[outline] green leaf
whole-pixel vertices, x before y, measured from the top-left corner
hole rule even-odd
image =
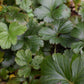
[[[68,18],[70,15],[70,10],[67,6],[63,4],[65,1],[66,0],[62,1],[64,0],[41,0],[39,1],[42,6],[40,6],[40,7],[35,9],[34,13],[37,18],[40,19],[44,19],[44,21],[49,22],[51,22],[55,20],[53,19],[57,19],[61,18],[59,19]],[[64,5],[61,5],[62,4]],[[59,7],[58,8],[58,6],[59,6]]]
[[[26,31],[25,36],[38,35],[38,31],[41,29],[41,25],[39,25],[36,21],[32,20],[30,20],[27,25],[28,29],[28,31]]]
[[[80,40],[84,40],[84,23],[83,22],[79,22],[81,23],[78,23],[74,29],[72,30],[71,35],[72,36]]]
[[[52,16],[53,14],[53,18],[60,19],[64,18],[65,19],[70,16],[70,10],[67,6],[63,4],[64,5],[59,6],[59,8],[53,11]]]
[[[82,0],[73,0],[73,2],[75,6],[75,10],[78,11],[79,5],[79,3],[80,5]]]
[[[6,54],[5,52],[4,59],[1,64],[3,65],[1,66],[6,68],[9,67],[14,64],[15,60],[14,56],[12,56],[9,54],[8,53],[10,52],[7,52]]]
[[[37,51],[39,51],[40,47],[43,47],[44,45],[43,40],[41,40],[41,38],[35,35],[31,35],[33,36],[28,36],[28,38],[26,40],[25,45],[27,46],[28,45],[31,51],[34,53]]]
[[[23,25],[17,24],[19,23],[13,22],[15,23],[10,24],[9,29],[9,33],[12,33],[13,36],[15,32],[16,35],[20,35],[24,33],[27,29],[27,27]]]
[[[45,40],[48,40],[53,37],[55,36],[56,32],[49,28],[43,28],[39,31],[39,35],[43,37],[42,38]]]
[[[53,29],[49,28],[42,28],[39,32],[40,37],[41,36],[43,40],[49,40],[50,43],[53,44],[55,43],[56,44],[60,43],[60,38],[59,34],[65,34],[70,32],[73,28],[73,26],[71,22],[69,21],[57,20],[54,24],[54,28]]]
[[[31,84],[39,84],[39,80],[37,79],[33,80],[32,80]]]
[[[80,16],[72,16],[71,15],[70,20],[74,25],[78,24],[81,20]]]
[[[22,84],[28,84],[28,82],[26,81]]]
[[[73,29],[73,25],[71,21],[62,19],[63,20],[57,20],[53,23],[54,27],[54,30],[58,33],[68,33]]]
[[[32,54],[30,50],[24,50],[26,51],[22,50],[19,50],[16,55],[17,57],[15,59],[16,63],[21,66],[28,65],[29,65],[29,64],[32,60]]]
[[[6,68],[1,68],[3,69],[0,69],[0,77],[4,79],[4,80],[8,78],[8,70],[4,69]]]
[[[22,40],[18,40],[16,45],[13,45],[11,49],[14,51],[18,50],[22,48],[24,44],[24,41]]]
[[[33,60],[32,58],[32,63],[31,63],[33,68],[36,69],[40,69],[40,64],[42,63],[43,59],[43,57],[41,56],[35,56]]]
[[[72,63],[72,75],[74,80],[74,84],[83,84],[84,82],[84,56],[82,56],[78,58]]]
[[[32,5],[32,1],[30,0],[16,0],[16,4],[21,6],[20,7],[20,8],[27,12],[29,17],[33,17],[34,16],[32,12],[32,10],[30,6]]]
[[[12,80],[8,80],[7,84],[21,84],[19,83],[21,82],[16,79],[10,79]]]
[[[16,0],[16,4],[19,5],[21,2],[21,0]]]
[[[68,78],[69,80],[71,76],[70,65],[70,63],[68,57],[69,56],[64,56],[60,54],[54,54],[53,56],[53,60],[50,56],[46,58],[43,62],[41,66],[42,74],[42,79],[41,77],[42,83],[40,84],[44,83],[42,84],[55,84],[61,82],[59,81],[64,81],[68,82]]]
[[[60,35],[59,40],[60,40],[60,44],[66,48],[69,47],[67,48],[71,48],[72,43],[76,42],[76,39],[75,39],[69,35],[67,34],[63,35]]]
[[[76,53],[77,53],[81,52],[84,46],[84,43],[81,41],[77,42],[76,42],[72,44],[71,49]]]
[[[0,64],[3,60],[4,52],[0,51]]]
[[[39,1],[42,6],[46,6],[46,7],[51,9],[51,10],[56,7],[64,3],[65,2],[67,1],[65,0],[58,0],[60,1],[56,0],[41,0]]]
[[[38,7],[40,8],[36,8],[34,12],[38,19],[42,19],[46,17],[46,16],[50,16],[50,11],[43,6]]]
[[[46,57],[41,66],[42,75],[41,80],[41,84],[55,84],[61,81],[62,82],[66,82],[62,84],[83,84],[84,80],[84,56],[79,57],[81,56],[80,55],[78,56],[75,55],[75,59],[74,60],[72,56],[74,55],[70,56],[69,58],[68,54],[70,53],[62,55],[58,53],[57,54],[53,54],[53,60],[52,57],[48,56],[50,57]]]
[[[15,60],[17,64],[21,66],[21,67],[18,72],[18,74],[20,77],[25,76],[23,77],[28,77],[30,75],[31,69],[30,62],[31,64],[32,58],[32,54],[30,50],[24,50],[26,51],[22,50],[19,50],[16,55],[16,56]]]
[[[19,24],[15,22],[10,24],[9,26],[9,30],[6,24],[1,22],[0,23],[0,46],[4,49],[10,48],[13,43],[14,46],[17,42],[17,37],[18,35],[22,35],[27,29],[26,26],[22,25]]]
[[[84,20],[84,2],[82,0],[80,10],[79,11],[79,15],[81,15],[83,22]]]
[[[19,68],[18,74],[20,77],[24,76],[24,78],[28,77],[29,76],[31,71],[31,67],[27,66],[23,66],[23,68],[22,66],[20,70]]]
[[[28,12],[32,3],[31,0],[22,0],[20,4],[20,8],[21,8]]]
[[[81,0],[73,0],[73,1],[76,5],[80,4]]]

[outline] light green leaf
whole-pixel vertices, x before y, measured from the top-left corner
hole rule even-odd
[[[27,49],[28,50],[23,51],[25,50],[20,50],[17,52],[15,60],[17,64],[21,66],[21,67],[18,72],[18,74],[20,77],[25,76],[23,77],[28,77],[30,75],[31,71],[31,65],[30,64],[32,60],[32,55],[31,51]]]
[[[43,59],[43,57],[41,56],[36,56],[32,59],[32,63],[31,63],[33,68],[36,69],[40,69],[40,64],[42,63]]]
[[[25,50],[27,51],[21,50],[19,50],[16,55],[17,57],[15,59],[16,63],[21,66],[28,65],[29,65],[29,64],[32,60],[32,54],[30,50]]]
[[[9,29],[9,33],[19,35],[23,34],[25,30],[26,32],[27,28],[27,27],[23,25],[17,24],[19,23],[13,22],[15,23],[10,24]]]
[[[27,29],[27,27],[23,25],[21,25],[15,22],[10,24],[9,26],[9,30],[6,24],[1,22],[0,25],[0,46],[4,49],[10,48],[13,43],[14,46],[17,42],[17,37],[18,35],[22,35]]]
[[[16,4],[20,6],[20,8],[27,12],[29,17],[33,17],[33,15],[34,17],[33,12],[30,6],[32,5],[32,1],[30,0],[16,0]]]
[[[29,12],[31,4],[32,4],[31,0],[22,0],[20,4],[20,8],[24,9],[25,11]]]

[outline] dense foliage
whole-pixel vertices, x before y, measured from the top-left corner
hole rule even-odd
[[[84,84],[84,2],[80,0],[29,0],[0,0],[0,84]]]

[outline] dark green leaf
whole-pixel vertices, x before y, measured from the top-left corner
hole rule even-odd
[[[83,84],[84,80],[84,56],[78,56],[80,57],[76,56],[75,56],[74,60],[73,57],[70,56],[69,58],[68,55],[70,53],[62,55],[58,53],[59,54],[53,54],[53,60],[51,56],[50,58],[50,56],[46,58],[43,62],[41,66],[42,74],[41,80],[42,84],[56,84],[58,82],[62,81],[63,82],[67,82],[65,83],[68,84]],[[66,84],[64,83],[62,83],[64,84]]]
[[[44,43],[43,44],[43,40],[41,40],[41,38],[35,35],[31,35],[33,36],[28,36],[26,43],[25,41],[26,45],[25,43],[26,47],[28,45],[31,51],[34,53],[37,51],[39,51],[40,47],[43,47]]]

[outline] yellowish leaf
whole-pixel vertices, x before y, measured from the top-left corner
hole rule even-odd
[[[0,6],[0,10],[1,12],[3,7],[1,6]]]
[[[13,75],[15,74],[11,74],[9,77],[9,79],[11,79],[17,76]]]

